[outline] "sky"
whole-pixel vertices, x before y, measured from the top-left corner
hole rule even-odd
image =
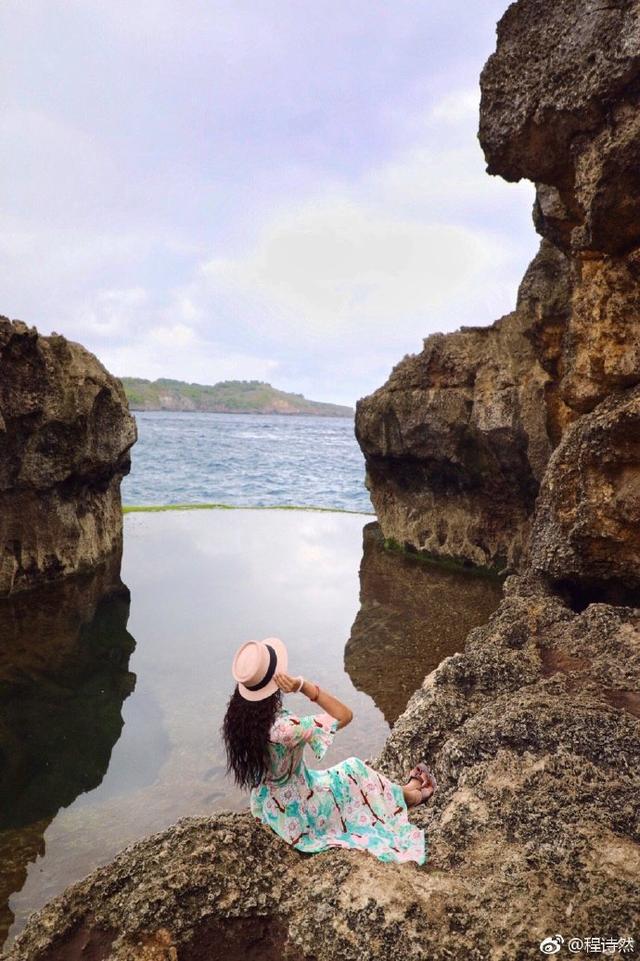
[[[116,376],[169,377],[205,384],[227,379],[258,379],[311,398],[350,404],[381,385],[402,356],[419,352],[427,334],[491,322],[514,307],[518,283],[538,246],[530,215],[534,194],[531,183],[510,184],[489,175],[477,137],[480,69],[495,47],[495,27],[507,0],[470,5],[464,0],[116,0],[4,0],[0,7],[1,66],[0,161],[2,313],[84,344]]]

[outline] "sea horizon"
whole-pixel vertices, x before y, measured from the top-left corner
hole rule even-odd
[[[134,415],[138,428],[138,440],[131,452],[131,471],[122,482],[122,501],[124,512],[136,509],[194,509],[198,507],[308,509],[347,511],[366,514],[374,514],[365,482],[365,461],[355,438],[353,418],[318,415],[247,414],[197,411],[135,411]]]

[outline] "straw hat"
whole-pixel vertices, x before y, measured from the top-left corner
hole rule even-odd
[[[250,640],[241,645],[234,657],[232,667],[233,678],[238,682],[239,693],[247,700],[257,701],[268,697],[278,690],[278,686],[273,678],[276,673],[286,672],[288,660],[287,649],[282,641],[275,637],[268,637],[260,641]]]

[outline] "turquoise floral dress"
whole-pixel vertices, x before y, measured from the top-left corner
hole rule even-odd
[[[419,864],[426,862],[424,831],[409,822],[402,788],[368,766],[357,757],[351,757],[326,770],[308,769],[304,759],[304,749],[307,744],[318,759],[322,759],[336,732],[338,721],[328,714],[298,716],[283,707],[271,727],[269,748],[270,770],[266,778],[250,792],[251,813],[274,830],[280,837],[300,851],[314,853],[333,847],[367,850],[382,861],[415,861]]]

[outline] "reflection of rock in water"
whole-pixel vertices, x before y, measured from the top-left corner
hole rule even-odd
[[[122,732],[122,702],[132,692],[136,678],[128,669],[128,661],[136,643],[126,629],[131,595],[119,577],[118,555],[94,574],[72,578],[0,602],[0,928],[0,945],[13,918],[7,904],[11,894],[23,886],[28,864],[44,851],[44,832],[59,809],[70,805],[79,794],[99,786],[107,769],[113,747]]]
[[[444,569],[433,564],[425,564],[406,555],[385,550],[379,524],[373,521],[363,527],[363,555],[360,571],[360,607],[345,649],[345,667],[356,687],[370,695],[391,726],[404,709],[409,698],[426,676],[446,657],[462,649],[466,635],[474,626],[484,623],[499,604],[502,593],[501,582],[497,579]]]

